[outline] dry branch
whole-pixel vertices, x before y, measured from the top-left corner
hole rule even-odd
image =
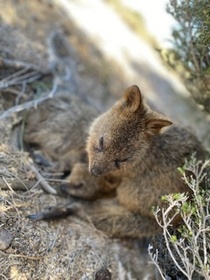
[[[35,107],[39,106],[37,105],[53,97],[56,93],[58,86],[59,82],[60,84],[60,79],[56,77],[55,78],[53,82],[53,86],[50,92],[46,95],[40,98],[26,102],[22,104],[15,106],[7,110],[0,115],[0,120],[2,120],[6,118],[15,113],[17,113],[27,109],[27,110],[33,107],[37,108]]]
[[[31,164],[31,160],[29,160],[28,165],[31,171],[34,172],[36,177],[39,182],[40,180],[40,183],[44,191],[48,192],[46,193],[55,194],[53,195],[57,194],[56,190],[51,187],[46,181],[35,167],[33,164],[32,162]]]

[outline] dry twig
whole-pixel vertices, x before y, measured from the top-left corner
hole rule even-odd
[[[184,172],[183,177],[193,194],[190,202],[188,197],[185,193],[175,194],[170,194],[163,197],[169,204],[166,209],[157,208],[154,214],[157,222],[163,231],[163,235],[166,247],[170,257],[177,268],[177,270],[183,274],[188,280],[197,279],[210,279],[210,261],[208,257],[208,248],[210,228],[210,215],[209,210],[210,202],[208,189],[202,192],[201,185],[206,177],[206,169],[209,165],[210,161],[206,161],[202,163],[198,161],[193,157],[190,162],[186,163],[185,168],[193,174],[189,179]],[[173,219],[176,215],[180,215],[184,224],[177,229],[177,234],[171,233],[170,229]],[[154,253],[151,246],[149,248],[149,253],[152,260],[156,265],[163,279],[168,279],[163,276],[163,271],[158,262],[158,251]],[[172,213],[175,213],[172,218],[171,215]]]
[[[32,100],[19,105],[13,107],[7,110],[3,113],[0,116],[0,120],[2,120],[6,118],[15,113],[20,112],[24,110],[29,109],[33,107],[37,108],[35,107],[39,106],[37,105],[48,99],[53,98],[57,90],[58,86],[60,82],[60,79],[56,77],[55,78],[53,82],[53,86],[50,92],[46,95],[42,97],[35,100]]]
[[[48,192],[46,193],[55,194],[53,195],[57,194],[56,190],[51,187],[42,176],[38,171],[33,164],[34,163],[29,162],[31,161],[29,159],[28,165],[31,171],[35,173],[35,175],[38,181],[40,181],[40,183],[44,191]]]

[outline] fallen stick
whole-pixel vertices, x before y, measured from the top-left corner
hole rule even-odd
[[[47,192],[47,193],[54,194],[54,195],[57,194],[57,191],[48,184],[47,182],[39,172],[33,164],[33,162],[32,164],[30,158],[28,164],[31,171],[34,172],[36,177],[39,182],[40,180],[40,183],[42,187],[43,190]]]

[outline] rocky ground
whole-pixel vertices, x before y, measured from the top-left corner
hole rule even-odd
[[[93,104],[100,112],[109,107],[121,94],[124,89],[134,83],[139,84],[146,93],[146,97],[153,106],[167,114],[176,121],[189,125],[193,125],[206,146],[210,143],[209,134],[209,118],[192,102],[187,94],[179,94],[184,88],[175,86],[179,81],[175,78],[168,79],[168,73],[160,65],[156,56],[148,46],[131,32],[128,42],[133,48],[133,58],[127,46],[123,46],[113,53],[107,51],[111,45],[115,46],[114,36],[98,40],[90,29],[91,23],[90,7],[92,7],[92,17],[96,12],[95,7],[102,9],[105,17],[112,15],[121,24],[117,25],[119,34],[125,34],[125,25],[107,4],[102,1],[94,1],[89,6],[82,1],[36,1],[12,0],[6,1],[0,0],[0,143],[0,279],[82,279],[86,280],[97,279],[134,279],[138,280],[149,279],[158,279],[157,271],[147,256],[144,241],[111,239],[95,229],[93,225],[85,220],[72,217],[56,221],[46,222],[32,222],[26,216],[52,206],[68,203],[68,199],[47,193],[41,182],[37,167],[29,159],[28,153],[23,150],[24,114],[46,99],[55,97],[61,90],[80,97],[82,102]],[[53,187],[59,185],[60,181],[55,179],[49,183]],[[85,6],[89,18],[87,23],[83,14]],[[145,54],[134,52],[134,45]],[[98,16],[98,26],[103,18]],[[100,34],[106,34],[105,30]]]

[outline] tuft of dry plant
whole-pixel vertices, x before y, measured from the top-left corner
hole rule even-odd
[[[162,230],[162,235],[158,239],[157,243],[149,246],[149,253],[152,260],[156,265],[163,279],[172,279],[168,277],[177,277],[174,279],[187,279],[191,280],[196,279],[210,279],[210,260],[209,256],[210,252],[210,185],[210,179],[207,172],[210,165],[210,161],[200,162],[193,156],[191,160],[185,164],[184,168],[179,168],[183,175],[183,178],[192,193],[189,200],[189,194],[185,193],[179,193],[163,196],[163,201],[167,202],[167,207],[162,209],[158,207],[154,213],[156,219]],[[181,216],[183,223],[175,230],[172,229],[172,220],[179,215]],[[159,249],[154,247],[161,241],[162,245],[158,245]],[[171,268],[165,267],[168,265],[167,262],[170,263]],[[190,176],[186,175],[190,173]],[[163,256],[163,251],[165,255]]]
[[[61,86],[64,81],[66,82],[70,80],[72,76],[71,68],[72,64],[69,54],[68,46],[64,36],[61,31],[56,31],[48,36],[48,54],[49,58],[46,63],[49,65],[47,70],[43,71],[41,67],[21,61],[10,59],[4,58],[0,56],[0,64],[2,71],[0,78],[0,90],[5,90],[17,95],[16,100],[16,104],[11,108],[5,111],[0,114],[0,121],[11,115],[33,107],[37,107],[41,103],[49,99],[54,97],[56,93],[59,86]],[[35,87],[39,87],[42,79],[42,84],[47,83],[44,79],[47,75],[52,81],[48,86],[41,89],[45,91],[44,93],[43,91],[40,97],[39,94],[33,96],[33,98],[31,101],[31,97],[27,92],[27,85],[33,83]],[[21,89],[17,89],[15,90],[14,86],[20,86]],[[12,70],[12,73],[7,73]],[[19,104],[20,100],[23,103]],[[60,47],[57,49],[57,45]],[[59,54],[58,50],[61,52]]]

